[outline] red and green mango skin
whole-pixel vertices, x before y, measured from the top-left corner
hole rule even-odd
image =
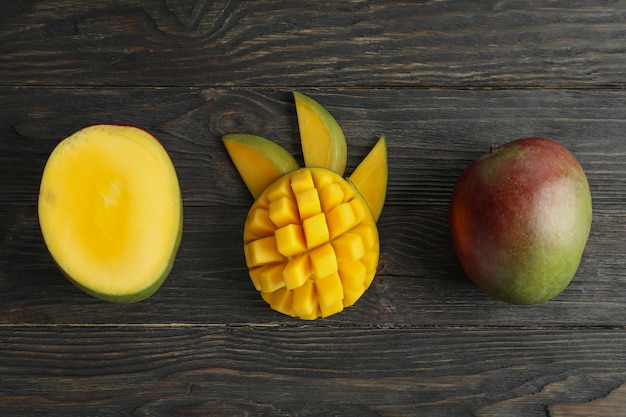
[[[450,225],[452,238],[457,255],[466,273],[477,285],[494,298],[510,303],[523,305],[538,304],[554,297],[567,287],[577,271],[590,230],[592,218],[592,201],[587,179],[578,161],[565,147],[551,140],[540,138],[525,138],[510,142],[475,161],[460,177],[453,192],[450,209]]]

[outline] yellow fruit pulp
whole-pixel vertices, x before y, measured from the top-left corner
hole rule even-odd
[[[311,98],[300,93],[294,92],[297,115],[305,166],[326,168],[333,171],[342,176],[345,170],[347,158],[347,146],[343,131],[332,115],[322,106]]]
[[[308,319],[330,316],[355,303],[370,285],[375,275],[379,256],[379,239],[375,221],[366,203],[356,189],[336,173],[324,168],[302,168],[283,176],[269,186],[259,197],[250,209],[244,228],[244,252],[251,279],[255,287],[272,308],[287,315]]]
[[[279,145],[267,139],[258,136],[246,134],[230,134],[221,138],[232,160],[250,192],[255,199],[275,180],[285,174],[299,168],[295,158]]]
[[[61,142],[50,155],[42,177],[38,207],[41,230],[48,249],[62,271],[80,287],[93,295],[112,301],[129,302],[144,298],[156,290],[171,268],[179,244],[182,231],[182,207],[180,190],[173,164],[161,144],[152,136],[143,130],[127,126],[97,125],[83,129]]]
[[[375,220],[378,220],[382,212],[386,196],[388,177],[387,155],[386,138],[382,136],[366,157],[359,164],[349,178],[352,183],[359,191],[367,203]]]

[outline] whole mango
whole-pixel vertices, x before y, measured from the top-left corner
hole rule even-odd
[[[559,143],[545,138],[523,138],[495,148],[473,163],[462,173],[453,191],[450,208],[450,228],[455,251],[466,273],[477,285],[494,298],[510,303],[523,305],[538,304],[553,298],[567,287],[577,271],[590,231],[592,219],[592,199],[587,179],[582,168],[571,152]]]

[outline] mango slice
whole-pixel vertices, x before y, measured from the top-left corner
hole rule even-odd
[[[151,296],[162,284],[172,268],[182,235],[182,203],[178,180],[173,164],[162,145],[150,134],[140,129],[128,126],[94,125],[83,129],[60,142],[50,155],[44,169],[40,187],[38,206],[39,221],[45,244],[59,268],[74,284],[89,294],[113,302],[135,302]]]
[[[246,134],[229,134],[221,138],[232,160],[250,192],[255,199],[274,181],[285,174],[299,168],[299,165],[293,156],[277,143],[258,136]]]
[[[349,178],[352,183],[359,191],[367,203],[376,221],[378,220],[382,212],[386,196],[388,177],[387,152],[386,141],[384,134],[365,158],[359,164]]]
[[[313,319],[337,313],[357,301],[371,283],[376,272],[379,254],[378,233],[375,220],[358,192],[344,193],[340,184],[347,182],[341,176],[324,168],[309,168],[305,167],[286,175],[291,187],[286,189],[283,178],[269,186],[255,202],[251,208],[244,227],[244,252],[252,281],[273,309],[303,319]],[[270,216],[274,228],[269,227],[265,216],[258,216],[257,212],[272,212],[272,205],[279,201],[282,215]],[[322,211],[321,207],[334,207],[328,213]],[[349,296],[345,298],[344,287],[348,287]],[[342,187],[352,187],[347,183]],[[273,201],[267,195],[272,195]]]
[[[386,139],[382,137],[348,179],[343,178],[347,156],[347,148],[344,135],[336,120],[319,104],[305,95],[294,92],[305,167],[300,168],[283,148],[257,136],[249,135],[228,135],[223,138],[229,153],[255,200],[246,219],[243,236],[246,262],[253,285],[270,307],[279,312],[305,320],[310,320],[335,314],[358,301],[374,279],[379,260],[379,240],[376,222],[381,213],[386,195],[387,181],[387,160]]]
[[[347,159],[347,145],[343,131],[332,115],[318,103],[309,97],[294,91],[294,96],[305,166],[310,167],[321,167],[329,169],[343,177]]]

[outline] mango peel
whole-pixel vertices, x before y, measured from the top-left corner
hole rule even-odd
[[[272,309],[287,315],[307,320],[331,316],[354,304],[370,286],[375,276],[379,260],[380,246],[376,222],[383,208],[387,185],[387,163],[386,140],[382,137],[349,178],[343,178],[347,157],[345,137],[339,125],[326,109],[309,97],[294,92],[305,167],[294,166],[294,158],[278,144],[254,135],[226,135],[222,138],[228,152],[242,178],[255,199],[245,222],[243,236],[245,258],[252,283]],[[268,184],[259,194],[260,184]]]

